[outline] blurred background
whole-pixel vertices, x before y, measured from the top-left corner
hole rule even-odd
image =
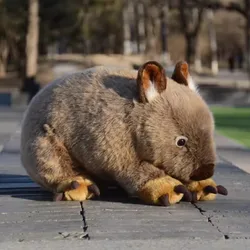
[[[9,107],[25,107],[36,93],[55,78],[93,66],[99,65],[116,66],[136,69],[147,60],[156,60],[162,63],[170,77],[175,63],[180,60],[186,60],[189,64],[194,79],[199,86],[201,93],[209,104],[215,115],[217,129],[250,147],[250,107],[250,0],[99,0],[0,0],[0,106]]]

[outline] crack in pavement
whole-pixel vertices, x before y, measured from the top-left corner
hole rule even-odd
[[[88,226],[86,220],[85,211],[83,206],[83,202],[81,200],[80,204],[81,208],[80,215],[82,216],[83,226],[82,228],[83,230],[84,235],[82,237],[83,239],[87,239],[90,240],[90,237],[88,233],[87,232]]]
[[[213,223],[212,218],[214,216],[207,216],[205,213],[206,211],[199,207],[197,204],[193,203],[192,203],[193,205],[200,213],[202,216],[203,214],[204,218],[205,216],[208,222],[209,223],[213,226],[212,227],[216,228],[216,229],[219,233],[223,235],[224,239],[227,239],[225,240],[229,239],[229,235],[225,234],[220,230],[218,226],[217,226]]]

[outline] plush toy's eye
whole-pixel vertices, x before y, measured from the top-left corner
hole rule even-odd
[[[176,139],[176,145],[177,147],[181,147],[185,146],[186,143],[188,139],[184,136],[178,136]]]

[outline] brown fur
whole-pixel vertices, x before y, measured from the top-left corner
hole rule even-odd
[[[157,63],[150,62],[151,66],[142,68],[139,72],[127,70],[114,70],[101,67],[92,68],[57,80],[46,87],[33,98],[27,110],[22,124],[21,147],[21,157],[23,165],[33,180],[52,192],[56,192],[61,183],[67,183],[80,177],[94,183],[89,176],[115,181],[128,192],[138,194],[146,187],[148,182],[168,176],[177,179],[175,183],[189,183],[193,174],[199,172],[199,180],[212,177],[215,160],[215,151],[213,139],[213,118],[206,104],[199,95],[187,87],[169,78],[166,79],[166,89],[162,89],[162,80],[165,75]],[[139,96],[146,96],[145,92],[147,88],[145,76],[150,75],[158,92],[158,96],[151,101],[143,102]],[[186,136],[188,140],[187,145],[182,148],[177,147],[175,143],[176,137],[181,135]],[[154,181],[155,185],[162,189],[162,182]],[[170,184],[171,188],[163,188],[167,192],[172,192],[173,188]],[[77,193],[72,199],[77,200],[81,198]],[[143,86],[138,89],[136,82]],[[144,73],[144,77],[140,77],[140,72]],[[155,191],[151,187],[152,192],[163,193]],[[150,197],[156,197],[151,193]],[[211,170],[207,170],[209,165]]]

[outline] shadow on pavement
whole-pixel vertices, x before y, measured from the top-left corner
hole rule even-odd
[[[28,175],[18,175],[4,174],[0,174],[0,195],[4,195],[9,196],[20,199],[30,200],[37,201],[53,201],[53,194],[43,189],[38,185],[31,180]],[[101,196],[97,198],[93,199],[94,200],[110,202],[128,203],[133,204],[143,204],[138,198],[134,197],[130,197],[123,189],[116,185],[111,185],[107,186],[103,185],[98,185],[101,192]]]

